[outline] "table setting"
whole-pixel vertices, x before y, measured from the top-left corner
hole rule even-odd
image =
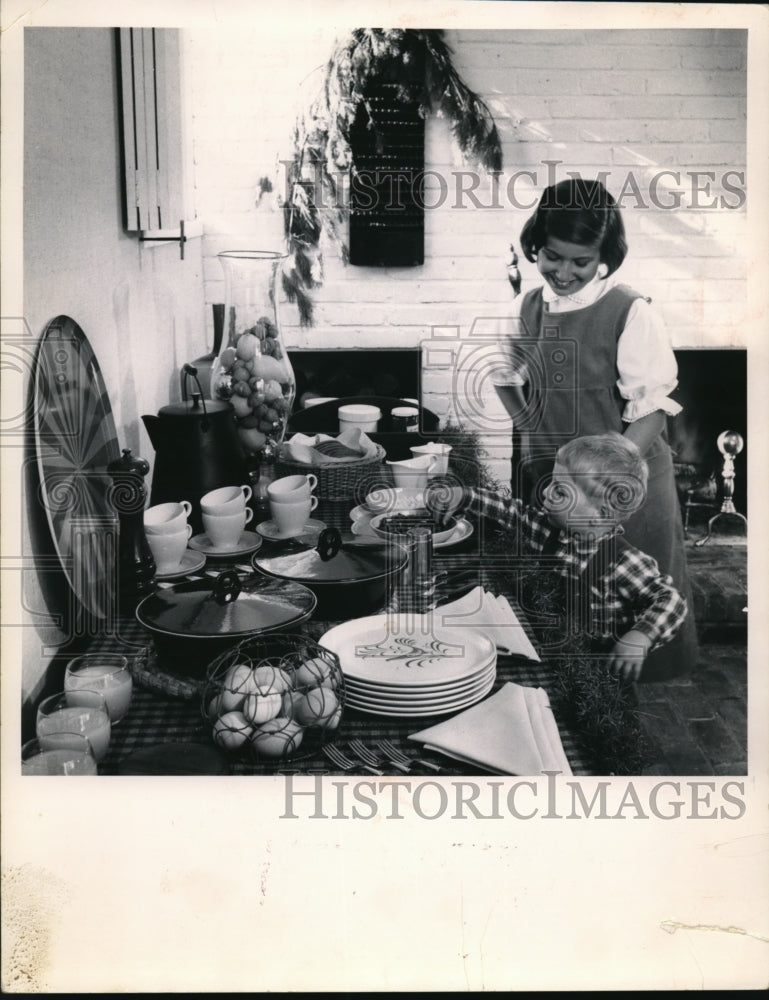
[[[109,545],[103,544],[95,561],[67,551],[70,578],[97,623],[66,667],[64,689],[50,693],[38,707],[36,732],[21,752],[24,773],[111,775],[130,774],[537,774],[548,767],[575,774],[590,773],[590,759],[577,734],[553,714],[548,692],[552,679],[515,596],[486,574],[481,536],[472,518],[460,514],[446,522],[427,507],[428,485],[451,470],[452,445],[415,435],[411,459],[390,460],[345,413],[337,434],[274,436],[276,466],[262,488],[267,508],[255,506],[259,468],[235,457],[256,416],[250,411],[231,424],[221,386],[236,384],[258,394],[257,355],[245,375],[234,360],[230,375],[219,368],[217,399],[205,400],[198,392],[143,419],[157,451],[150,490],[143,484],[150,464],[119,447],[97,362],[78,325],[62,316],[45,339],[54,350],[64,330],[78,342],[86,368],[70,386],[44,369],[59,356],[43,351],[40,374],[39,462],[45,488],[52,494],[63,463],[52,458],[52,413],[94,395],[101,424],[88,502],[119,533],[117,617],[108,616],[87,586],[90,572],[109,579]],[[62,551],[72,531],[72,515],[48,512]],[[195,367],[184,365],[181,382],[195,376]],[[256,326],[247,335],[258,346]]]

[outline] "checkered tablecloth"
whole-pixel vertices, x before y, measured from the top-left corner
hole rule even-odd
[[[136,684],[129,714],[114,728],[108,754],[100,765],[100,774],[117,774],[130,763],[130,755],[135,751],[158,745],[189,742],[211,745],[210,726],[202,717],[200,699],[169,696],[146,688],[140,683]],[[400,749],[414,751],[417,745],[407,736],[441,720],[444,716],[434,716],[401,718],[370,715],[351,708],[345,708],[341,724],[335,732],[333,742],[344,751],[349,741],[357,738],[372,747],[377,740],[388,739]],[[262,763],[233,755],[226,757],[226,766],[231,774],[321,773],[340,774],[318,747],[308,754],[288,763]],[[508,681],[527,686],[548,688],[548,671],[544,664],[518,657],[499,656],[497,666],[497,677],[492,693]],[[559,730],[565,753],[575,775],[591,774],[587,755],[577,735],[559,724]],[[443,773],[451,775],[486,774],[483,769],[453,762],[444,756],[424,751],[419,755],[440,765]],[[380,769],[395,776],[402,773],[384,764]],[[424,768],[421,773],[433,773]]]
[[[130,773],[132,761],[138,752],[146,753],[155,746],[161,758],[163,746],[193,743],[213,749],[209,726],[201,714],[201,683],[169,675],[156,662],[151,636],[133,619],[121,621],[118,635],[96,639],[94,647],[116,649],[128,656],[134,669],[134,692],[131,707],[125,718],[114,728],[108,754],[99,766],[100,773],[106,775]],[[372,748],[376,740],[387,739],[404,751],[420,750],[419,756],[440,765],[442,774],[460,776],[489,773],[421,749],[407,736],[439,721],[447,716],[403,717],[377,716],[346,707],[340,725],[333,735],[333,743],[345,752],[351,739],[359,739]],[[330,763],[319,745],[304,745],[295,760],[278,762],[258,762],[247,756],[220,753],[221,771],[237,775],[270,775],[280,773],[366,774],[364,770],[343,772]],[[499,654],[496,678],[491,694],[508,682],[550,690],[551,678],[546,664],[522,657]],[[466,561],[448,559],[436,564],[437,600],[442,604],[462,590],[476,585],[482,578],[481,568],[469,569]],[[564,751],[575,776],[592,774],[589,749],[556,715]],[[300,630],[316,639],[337,622],[308,621]],[[403,774],[385,763],[378,768],[390,776]],[[433,774],[430,770],[414,765],[412,773]],[[207,572],[215,574],[226,566],[207,567]]]

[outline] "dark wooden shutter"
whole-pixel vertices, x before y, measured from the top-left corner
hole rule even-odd
[[[417,100],[404,99],[400,84],[382,82],[370,86],[358,108],[350,133],[353,167],[350,189],[349,254],[351,264],[365,266],[414,266],[424,263],[424,211],[422,195],[425,125]]]

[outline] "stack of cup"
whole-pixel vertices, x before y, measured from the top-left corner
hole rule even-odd
[[[312,492],[317,484],[317,478],[313,473],[288,476],[274,481],[267,487],[271,517],[279,534],[284,537],[290,537],[299,534],[309,521],[311,512],[317,507],[318,499]]]
[[[187,520],[192,508],[188,500],[176,502],[168,502],[153,506],[145,510],[143,518],[146,538],[155,561],[157,575],[163,575],[178,571],[192,533],[192,527]]]
[[[211,491],[202,497],[200,503],[204,531],[214,549],[225,552],[235,550],[238,546],[245,528],[253,516],[253,510],[246,505],[252,496],[251,486],[246,485],[223,487]]]

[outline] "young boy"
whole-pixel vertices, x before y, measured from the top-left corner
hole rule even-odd
[[[575,438],[558,450],[550,484],[544,489],[542,507],[527,506],[520,500],[469,487],[455,487],[447,491],[437,483],[427,491],[426,506],[450,512],[462,507],[517,531],[521,556],[553,556],[556,571],[572,594],[580,592],[581,626],[592,636],[600,636],[612,671],[627,681],[637,681],[649,651],[671,640],[687,615],[687,604],[668,576],[662,575],[655,560],[622,540],[622,524],[644,501],[649,470],[637,447],[617,432]]]

